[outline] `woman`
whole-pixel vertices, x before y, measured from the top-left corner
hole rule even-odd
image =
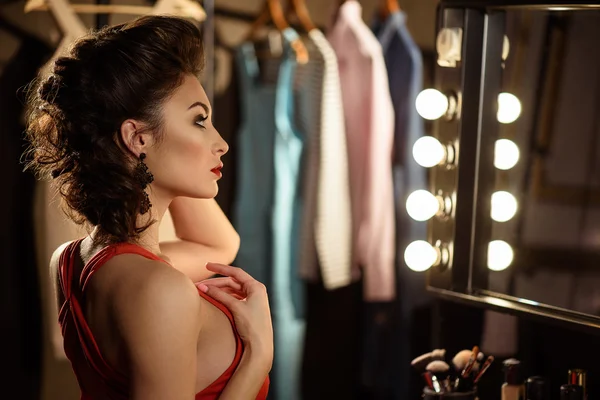
[[[211,124],[211,107],[199,80],[203,51],[199,30],[186,20],[149,15],[126,24],[106,28],[78,40],[67,56],[56,59],[50,76],[40,79],[29,99],[28,136],[31,145],[27,167],[35,169],[41,176],[53,176],[70,217],[91,227],[89,236],[60,246],[53,255],[50,268],[56,281],[56,293],[65,351],[70,360],[85,399],[262,399],[266,398],[273,352],[271,319],[265,287],[238,268],[222,265],[233,261],[239,245],[239,237],[213,199],[217,193],[222,164],[220,159],[229,148]],[[159,244],[158,224],[168,208],[171,213],[179,241]],[[216,273],[224,277],[203,280]]]

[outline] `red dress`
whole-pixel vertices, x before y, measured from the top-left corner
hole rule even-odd
[[[154,254],[139,246],[126,243],[117,244],[106,247],[93,256],[84,267],[77,285],[73,285],[73,267],[75,255],[83,238],[69,244],[61,255],[58,267],[59,281],[65,300],[60,309],[59,316],[59,321],[64,339],[64,346],[65,352],[70,361],[78,381],[82,393],[81,400],[104,399],[124,400],[129,398],[129,386],[127,377],[116,371],[106,362],[102,356],[84,316],[81,305],[82,294],[91,276],[111,258],[119,254],[130,253],[138,254],[153,260],[164,261]],[[243,353],[243,344],[235,326],[232,314],[226,307],[209,296],[198,290],[198,294],[221,310],[230,320],[236,340],[236,351],[234,359],[229,368],[216,380],[196,395],[194,400],[213,400],[219,397],[239,364]],[[268,375],[258,395],[256,400],[265,400],[267,396],[269,387]]]

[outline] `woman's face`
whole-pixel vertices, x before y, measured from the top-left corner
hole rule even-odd
[[[221,158],[228,150],[228,145],[219,134],[212,124],[212,110],[205,92],[202,86],[196,77],[190,75],[185,77],[183,83],[163,105],[163,139],[157,146],[153,146],[148,152],[146,162],[150,171],[154,176],[153,190],[159,190],[173,197],[180,196],[196,198],[214,198],[218,191],[217,181],[221,178]]]

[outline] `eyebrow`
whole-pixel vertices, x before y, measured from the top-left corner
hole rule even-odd
[[[195,107],[199,106],[203,108],[207,114],[210,114],[210,110],[207,104],[203,103],[198,101],[189,106],[188,109],[189,110]]]

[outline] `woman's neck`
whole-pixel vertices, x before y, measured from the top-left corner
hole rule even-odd
[[[157,255],[161,254],[159,243],[159,237],[160,223],[172,200],[172,197],[160,196],[150,192],[149,197],[152,205],[147,214],[141,214],[137,216],[136,226],[139,227],[149,225],[144,231],[140,233],[139,237],[135,240],[135,244],[143,247]],[[97,226],[91,232],[90,237],[93,242],[100,228]]]

